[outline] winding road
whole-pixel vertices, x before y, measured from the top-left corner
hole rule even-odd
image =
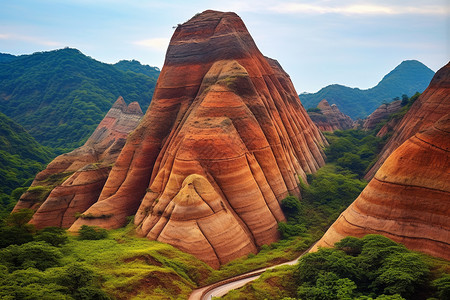
[[[225,295],[231,290],[239,288],[243,286],[247,283],[257,279],[264,271],[285,265],[293,265],[297,263],[299,259],[311,249],[315,244],[315,243],[298,257],[294,260],[283,263],[269,267],[253,271],[243,274],[227,279],[218,282],[198,289],[193,290],[189,297],[189,300],[209,300],[213,297],[220,297]]]

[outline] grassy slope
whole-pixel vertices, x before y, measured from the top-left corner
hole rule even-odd
[[[208,277],[212,273],[212,269],[204,263],[194,257],[166,244],[141,238],[132,237],[128,232],[127,228],[109,231],[109,238],[101,240],[79,240],[73,236],[63,248],[65,255],[64,259],[67,264],[73,261],[83,261],[90,265],[102,279],[102,289],[117,299],[148,299],[151,294],[151,299],[186,299],[192,289],[205,283]]]

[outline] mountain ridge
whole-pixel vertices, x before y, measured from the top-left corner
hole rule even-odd
[[[341,111],[354,119],[367,117],[371,113],[384,102],[391,102],[394,97],[401,97],[403,93],[410,97],[417,92],[423,92],[430,82],[434,74],[434,72],[422,63],[416,60],[405,60],[382,78],[378,84],[371,88],[365,89],[353,88],[338,84],[329,85],[321,89],[315,93],[304,93],[299,95],[301,101],[305,108],[315,107],[323,99],[327,99],[329,103],[338,105]]]

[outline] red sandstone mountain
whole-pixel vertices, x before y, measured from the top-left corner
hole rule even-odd
[[[364,130],[370,130],[375,129],[376,126],[382,121],[387,119],[390,115],[399,111],[402,107],[401,103],[402,101],[401,100],[397,100],[390,103],[380,105],[377,109],[364,120],[363,126],[362,126]]]
[[[348,116],[342,113],[335,104],[330,105],[326,99],[323,99],[316,107],[320,109],[320,112],[308,112],[311,119],[318,127],[322,131],[328,131],[332,132],[336,130],[341,130],[350,129],[353,127],[353,123],[352,119]]]
[[[409,138],[418,132],[425,129],[433,124],[444,115],[450,112],[450,62],[435,74],[428,87],[414,103],[410,109],[400,122],[395,126],[392,136],[382,150],[379,158],[375,165],[370,169],[365,178],[370,180],[391,153]]]
[[[306,173],[312,173],[324,164],[322,148],[326,141],[306,113],[288,76],[276,61],[266,58],[259,51],[241,19],[236,14],[211,11],[205,11],[178,27],[172,37],[150,107],[137,129],[130,135],[109,176],[97,202],[83,213],[90,218],[79,218],[69,230],[76,230],[82,225],[96,225],[108,228],[116,228],[125,224],[126,216],[134,215],[138,233],[151,239],[169,243],[198,257],[214,267],[256,250],[258,246],[278,240],[277,222],[285,220],[279,202],[289,194],[299,195],[299,177],[306,179]]]
[[[334,243],[347,236],[361,237],[369,233],[381,234],[403,244],[409,248],[427,253],[431,255],[450,260],[450,126],[450,114],[448,114],[426,130],[419,132],[405,142],[390,155],[364,190],[351,206],[347,208],[325,234],[316,246],[324,246],[331,247]]]
[[[14,209],[31,208],[36,211],[31,222],[38,228],[49,226],[70,227],[76,219],[75,215],[83,212],[96,202],[108,175],[126,140],[127,135],[137,126],[143,115],[138,103],[134,102],[127,106],[123,98],[119,97],[94,132],[82,147],[76,149],[69,153],[58,156],[41,172],[37,175],[28,192],[22,196]]]

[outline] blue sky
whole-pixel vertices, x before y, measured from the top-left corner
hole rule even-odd
[[[167,46],[176,25],[207,9],[236,12],[240,15],[263,54],[278,60],[291,77],[298,92],[314,92],[327,85],[337,83],[353,87],[368,88],[377,84],[385,74],[406,59],[417,59],[436,71],[450,60],[450,0],[328,0],[310,1],[278,0],[176,1],[128,0],[0,0],[0,52],[15,54],[27,54],[66,47],[77,48],[85,54],[103,62],[114,63],[122,59],[136,59],[145,64],[162,67]]]

